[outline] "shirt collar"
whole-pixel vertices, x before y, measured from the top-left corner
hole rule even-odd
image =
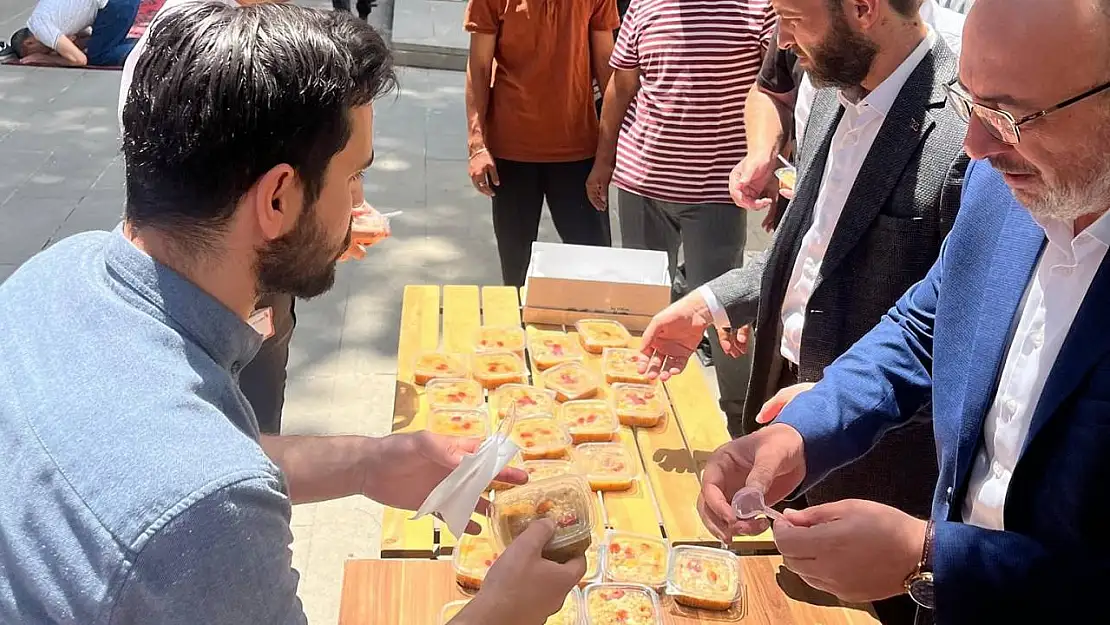
[[[123,286],[134,294],[121,293],[125,300],[173,328],[205,350],[220,366],[236,374],[255,356],[263,340],[255,330],[224,305],[180,274],[157,261],[138,248],[125,237],[120,226],[113,231],[106,248],[106,265],[111,275]]]
[[[886,79],[865,97],[857,103],[853,103],[844,95],[842,91],[838,91],[838,98],[847,111],[855,110],[856,114],[869,110],[876,111],[882,119],[887,116],[909,77],[935,44],[938,36],[931,26],[926,26],[928,32],[926,36],[910,54]]]
[[[1056,219],[1035,219],[1045,232],[1049,244],[1066,252],[1073,253],[1080,247],[1094,243],[1103,249],[1110,248],[1110,211],[1100,216],[1097,220],[1078,235],[1074,235],[1074,226],[1073,222]]]

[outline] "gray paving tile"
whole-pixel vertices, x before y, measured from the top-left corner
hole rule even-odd
[[[17,191],[0,208],[0,263],[22,263],[43,248],[75,208],[79,200],[30,198],[25,198]]]

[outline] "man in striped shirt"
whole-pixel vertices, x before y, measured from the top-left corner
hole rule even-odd
[[[586,188],[596,209],[606,209],[610,182],[617,187],[623,247],[668,251],[672,279],[676,277],[680,248],[684,258],[686,285],[690,290],[742,264],[746,227],[745,214],[730,201],[728,177],[733,165],[747,153],[743,115],[746,94],[756,79],[775,21],[770,0],[631,0],[610,63],[615,71],[605,95],[597,154]],[[711,333],[710,342],[721,390],[721,406],[727,415],[742,414],[747,375],[746,362],[728,359]]]

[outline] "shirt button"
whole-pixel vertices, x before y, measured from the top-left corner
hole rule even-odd
[[[954,490],[952,486],[948,486],[945,492],[945,500],[947,503],[951,503],[953,496],[953,492]]]
[[[1038,349],[1041,348],[1044,342],[1044,332],[1043,328],[1036,330],[1032,335],[1032,341],[1034,348]]]

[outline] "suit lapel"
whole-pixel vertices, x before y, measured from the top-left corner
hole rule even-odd
[[[996,244],[990,269],[982,295],[983,301],[972,350],[959,432],[956,484],[962,484],[969,466],[977,451],[983,423],[996,389],[1004,358],[1009,348],[1012,330],[1020,313],[1019,309],[1045,240],[1044,231],[1016,201],[1008,199],[1012,205]],[[999,178],[995,184],[1004,186],[998,189],[987,189],[983,192],[1007,198],[1013,198]],[[972,211],[978,207],[968,206]]]
[[[896,187],[910,159],[935,125],[930,110],[946,105],[946,83],[956,75],[956,67],[951,52],[939,37],[933,48],[922,60],[909,77],[891,108],[857,176],[835,229],[823,260],[820,273],[821,278],[832,275],[860,241]]]
[[[833,136],[843,114],[842,110],[832,92],[817,92],[810,119],[808,123],[798,165],[799,175],[795,198],[791,201],[776,232],[761,288],[761,301],[769,304],[760,308],[772,314],[780,313],[782,296],[786,289],[801,242],[812,221],[813,210],[820,188]],[[765,327],[774,327],[775,324],[761,323]]]
[[[1071,325],[1060,352],[1053,365],[1035,410],[1027,437],[1023,446],[1022,453],[1048,420],[1074,391],[1086,374],[1110,349],[1110,334],[1106,330],[1106,324],[1110,316],[1110,255],[1106,255],[1103,260]]]

